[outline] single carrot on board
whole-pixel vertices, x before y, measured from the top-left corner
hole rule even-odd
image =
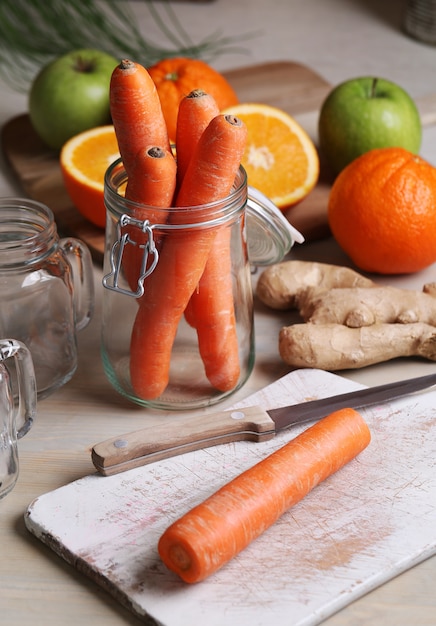
[[[186,582],[193,583],[201,581],[219,569],[274,523],[281,515],[305,496],[317,485],[354,458],[369,444],[371,436],[367,425],[361,415],[353,409],[342,409],[322,419],[284,446],[228,483],[210,497],[173,523],[161,536],[158,545],[158,551],[163,562]]]
[[[159,97],[154,83],[147,70],[140,64],[125,58],[113,71],[110,82],[110,110],[119,149],[126,171],[129,176],[131,168],[138,152],[146,146],[157,145],[170,150],[169,139]]]
[[[147,298],[142,299],[133,325],[130,348],[130,373],[132,386],[136,395],[143,399],[154,399],[160,396],[168,385],[172,346],[175,338],[179,322],[194,290],[197,286],[204,269],[217,229],[206,227],[192,229],[188,232],[182,228],[171,233],[171,237],[167,237],[157,266],[147,279]],[[223,200],[230,194],[245,146],[247,130],[244,124],[237,118],[219,115],[214,118],[202,135],[186,172],[176,203],[180,210],[171,212],[170,221],[182,225],[210,220],[210,208],[197,208],[218,200]]]
[[[132,163],[125,193],[125,198],[138,204],[133,206],[131,212],[132,217],[142,222],[147,220],[152,224],[165,224],[168,216],[168,210],[172,203],[176,185],[176,161],[171,151],[158,146],[148,146],[138,151],[135,159]],[[122,234],[127,234],[129,239],[123,254],[123,268],[126,279],[132,291],[136,292],[141,271],[141,266],[144,253],[144,246],[148,240],[148,234],[144,232],[137,226],[128,225],[122,228]],[[155,234],[154,243],[159,251],[161,243],[159,236]]]
[[[182,99],[179,105],[177,120],[176,135],[177,163],[177,180],[179,188],[183,179],[192,155],[202,134],[212,119],[219,114],[219,108],[214,98],[209,94],[199,89],[195,89]]]

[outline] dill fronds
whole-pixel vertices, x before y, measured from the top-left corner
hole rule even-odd
[[[239,35],[237,40],[214,33],[196,43],[192,41],[180,22],[170,3],[164,0],[160,0],[158,9],[153,0],[146,0],[150,15],[156,25],[157,37],[168,42],[168,48],[144,38],[128,3],[115,0],[21,0],[0,0],[0,74],[9,85],[20,91],[26,90],[40,68],[51,60],[73,50],[81,48],[97,48],[119,58],[132,58],[147,67],[162,59],[177,56],[200,58],[209,62],[220,54],[244,51],[238,44],[243,39]]]

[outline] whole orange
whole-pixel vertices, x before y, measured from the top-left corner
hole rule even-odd
[[[382,274],[393,274],[412,273],[423,269],[436,261],[436,168],[422,158],[401,148],[385,148],[371,150],[351,162],[338,176],[332,186],[328,206],[328,218],[331,231],[339,245],[359,268],[365,271]]]
[[[224,76],[202,60],[182,57],[177,57],[162,60],[147,69],[156,86],[159,96],[170,139],[174,141],[176,134],[177,117],[180,100],[194,89],[200,89],[208,93],[215,99],[220,110],[234,105],[238,103],[237,95]]]

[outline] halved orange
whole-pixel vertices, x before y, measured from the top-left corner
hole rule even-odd
[[[95,225],[101,228],[105,228],[106,216],[104,201],[104,175],[110,164],[120,157],[115,131],[113,125],[107,125],[90,129],[74,136],[65,143],[60,154],[60,165],[66,190],[73,203],[81,214]]]
[[[284,111],[270,105],[254,103],[243,103],[225,109],[224,113],[230,113],[238,117],[246,124],[248,132],[247,146],[241,163],[246,170],[249,184],[265,194],[283,211],[300,201],[311,191],[318,181],[319,173],[319,158],[315,145],[307,133],[296,120]]]

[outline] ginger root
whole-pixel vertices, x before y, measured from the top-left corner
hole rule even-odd
[[[425,284],[421,292],[387,286],[380,286],[349,268],[314,262],[288,261],[268,267],[260,277],[257,286],[257,295],[264,304],[275,309],[297,309],[305,323],[283,327],[279,334],[279,354],[289,366],[336,370],[359,368],[400,357],[417,356],[436,361],[436,283]]]
[[[284,362],[293,367],[314,368],[332,371],[360,368],[400,357],[417,356],[436,361],[436,327],[419,322],[408,324],[376,324],[359,328],[352,328],[339,324],[318,324],[304,323],[282,328],[279,334],[279,353]]]
[[[369,289],[357,287],[353,288],[336,288],[326,291],[322,288],[309,288],[298,298],[298,309],[304,321],[316,324],[328,324],[332,323],[341,324],[354,328],[383,323],[393,323],[408,324],[421,322],[436,326],[436,284],[425,285],[422,292],[403,289],[387,286],[373,287]]]
[[[326,290],[338,287],[372,287],[376,283],[349,268],[316,262],[310,262],[295,260],[290,260],[270,266],[260,275],[255,293],[261,301],[272,309],[284,310],[298,308],[299,298],[308,287],[321,287]]]

